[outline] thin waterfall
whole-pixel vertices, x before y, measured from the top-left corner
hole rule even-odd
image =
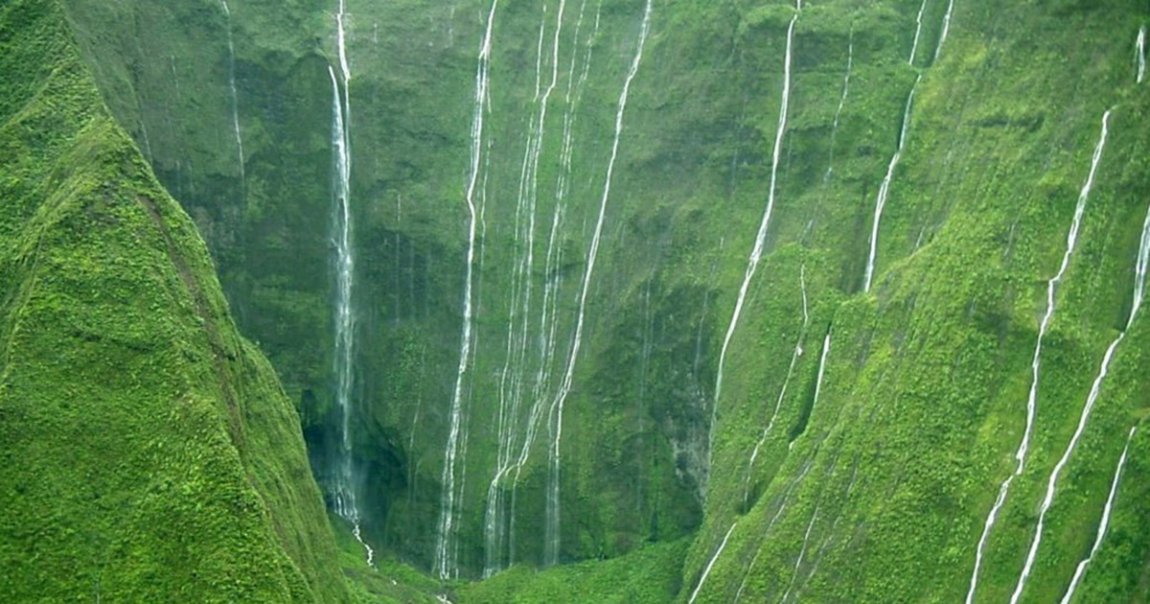
[[[708,440],[708,475],[714,448],[714,440],[725,360],[729,346],[738,323],[750,285],[760,262],[775,201],[778,165],[781,155],[781,149],[787,123],[790,89],[793,38],[794,28],[802,7],[801,0],[796,0],[795,11],[788,26],[784,61],[784,77],[779,115],[772,157],[771,175],[767,203],[748,262],[744,277],[721,349],[716,375]]]
[[[226,0],[220,0],[221,6],[227,18],[227,40],[229,53],[228,68],[228,74],[231,103],[231,113],[233,129],[237,150],[238,169],[241,177],[241,187],[245,186],[246,180],[243,143],[238,112],[238,97],[235,76],[235,54],[230,11]]]
[[[689,599],[688,604],[693,604],[697,598],[716,562],[724,550],[733,532],[737,525],[737,521],[732,523],[721,542],[719,546],[708,562],[698,582]]]
[[[468,212],[468,241],[463,302],[463,322],[460,342],[460,356],[452,398],[449,433],[445,450],[441,482],[442,493],[433,568],[438,577],[444,580],[456,578],[458,574],[457,524],[459,513],[456,490],[456,465],[463,428],[463,397],[464,381],[472,359],[473,302],[472,298],[477,226],[476,196],[482,159],[484,120],[489,101],[489,68],[491,55],[493,26],[498,0],[493,0],[488,14],[485,33],[479,49],[475,78],[475,90],[470,137],[471,145],[467,185],[465,191],[465,200]]]
[[[923,0],[916,17],[916,27],[911,52],[907,63],[912,66],[914,65],[914,60],[916,56],[922,30],[922,20],[928,0]]]
[[[1132,306],[1126,325],[1106,350],[1098,373],[1093,383],[1076,428],[1061,457],[1055,466],[1049,478],[1039,513],[1039,517],[1035,533],[1023,568],[1011,599],[1011,604],[1015,604],[1019,600],[1031,573],[1041,540],[1046,515],[1054,500],[1058,480],[1075,449],[1079,440],[1087,425],[1090,416],[1099,396],[1113,356],[1119,344],[1123,341],[1139,310],[1142,302],[1147,260],[1150,255],[1150,218],[1144,224],[1143,232],[1135,270],[1135,283]],[[1080,196],[1086,197],[1091,189],[1107,138],[1109,117],[1112,112],[1108,111],[1103,116],[1102,132],[1093,157],[1091,170]]]
[[[550,81],[542,91],[543,43],[546,27],[546,4],[543,8],[536,64],[536,112],[532,117],[521,172],[516,214],[519,227],[516,232],[516,240],[525,240],[523,257],[514,265],[512,277],[512,288],[506,358],[500,379],[497,466],[489,486],[484,526],[485,544],[484,576],[490,576],[502,567],[500,558],[507,531],[507,523],[504,511],[502,483],[514,465],[513,452],[518,434],[534,430],[522,424],[520,410],[524,392],[523,377],[527,372],[527,356],[531,341],[529,336],[532,310],[536,209],[538,197],[538,174],[550,98],[559,81],[560,45],[566,1],[560,0],[555,22],[550,61],[551,71]],[[535,398],[527,422],[537,423],[541,408],[540,399]]]
[[[744,483],[744,500],[746,500],[752,469],[762,446],[776,423],[781,406],[787,392],[789,383],[799,358],[803,355],[803,345],[809,324],[808,302],[805,275],[805,264],[800,266],[800,282],[802,301],[802,322],[791,357],[790,363],[770,418],[755,446],[749,460]]]
[[[1144,81],[1146,66],[1146,26],[1142,26],[1139,30],[1136,40],[1137,70],[1136,82],[1140,84]]]
[[[1105,142],[1109,112],[1105,113],[1103,120],[1102,133],[1095,149],[1089,174],[1079,196],[1070,228],[1067,235],[1066,246],[1058,271],[1047,283],[1046,306],[1040,325],[1031,364],[1031,381],[1028,395],[1026,421],[1023,437],[1015,454],[1016,466],[1014,471],[1001,483],[997,497],[985,521],[983,530],[976,548],[976,559],[965,604],[972,604],[989,535],[1005,502],[1013,480],[1023,472],[1034,427],[1043,340],[1054,317],[1056,305],[1055,294],[1065,275],[1076,245],[1084,213]]]
[[[514,463],[508,533],[508,562],[514,562],[516,543],[514,525],[519,479],[537,437],[545,406],[547,410],[547,426],[555,426],[555,409],[553,399],[550,406],[543,404],[550,396],[553,363],[557,346],[559,292],[562,285],[562,276],[557,269],[562,263],[563,253],[558,241],[562,234],[574,149],[574,126],[577,108],[589,73],[593,51],[593,43],[599,32],[599,13],[597,8],[594,28],[588,39],[579,78],[573,82],[579,48],[574,47],[571,58],[565,100],[567,104],[564,120],[563,140],[560,152],[560,171],[557,181],[551,227],[545,264],[545,280],[542,308],[540,319],[539,365],[532,391],[533,405],[526,423],[526,432],[518,457]],[[586,2],[584,1],[576,27],[576,40],[581,29]]]
[[[763,540],[786,510],[791,495],[808,474],[813,466],[813,454],[811,459],[808,459],[799,475],[790,482],[783,495],[780,506],[772,516],[762,533]],[[745,569],[734,600],[736,604],[742,597],[753,568],[757,562],[763,550],[761,541],[758,549]]]
[[[870,246],[864,280],[864,292],[870,292],[874,271],[874,266],[877,250],[879,230],[882,216],[887,201],[894,172],[900,160],[905,144],[910,121],[914,98],[921,78],[921,73],[913,84],[905,105],[897,148],[889,163],[888,168],[877,194],[870,241]]]
[[[619,100],[615,123],[614,138],[605,178],[604,188],[592,241],[587,254],[586,263],[579,300],[574,336],[563,379],[553,403],[555,418],[552,442],[549,454],[550,458],[546,505],[545,530],[545,564],[557,563],[560,540],[559,524],[560,512],[559,490],[560,486],[561,446],[564,405],[572,383],[575,365],[579,352],[584,325],[586,302],[599,248],[623,126],[623,120],[632,82],[638,71],[649,31],[653,0],[647,0],[636,52],[629,68]]]
[[[1086,569],[1099,549],[1105,537],[1107,530],[1122,471],[1126,462],[1129,445],[1136,432],[1136,425],[1130,431],[1115,471],[1098,529],[1095,540],[1088,555],[1077,566],[1067,591],[1061,600],[1061,604],[1069,604],[1084,575]]]
[[[791,579],[785,592],[779,602],[784,604],[789,598],[791,594],[800,569],[805,557],[808,547],[810,536],[813,528],[819,516],[819,508],[816,507],[806,529],[800,551],[794,566]]]
[[[850,81],[853,68],[853,35],[854,27],[852,23],[848,36],[848,58],[839,102],[833,120],[831,137],[828,154],[828,166],[824,176],[824,186],[828,184],[833,173],[834,163],[834,154],[835,142],[837,138],[837,132],[840,122],[841,115],[848,97]]]
[[[940,56],[943,46],[948,36],[954,7],[954,0],[949,0],[947,9],[943,19],[942,29],[936,48],[933,59],[936,62]]]
[[[341,73],[338,79],[333,67],[328,67],[333,93],[332,141],[336,179],[333,212],[333,241],[336,252],[335,370],[336,376],[336,402],[341,414],[339,467],[335,497],[336,514],[352,525],[353,536],[364,547],[366,560],[369,566],[374,564],[374,551],[363,538],[361,528],[361,511],[359,507],[350,431],[354,378],[355,326],[352,293],[354,285],[354,252],[352,244],[352,217],[350,207],[350,176],[351,172],[349,71],[346,56],[344,24],[345,20],[345,7],[342,0],[337,15],[337,51],[340,59]]]

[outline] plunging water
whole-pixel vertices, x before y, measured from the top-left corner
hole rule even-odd
[[[920,74],[916,79],[909,94],[905,105],[897,148],[891,159],[886,173],[877,194],[870,241],[870,246],[864,280],[864,292],[869,292],[872,284],[879,231],[882,215],[887,201],[894,172],[901,158],[905,143],[910,121],[913,102],[921,76]]]
[[[1136,432],[1136,426],[1129,431],[1127,440],[1115,470],[1111,485],[1097,532],[1095,540],[1088,555],[1077,566],[1067,591],[1061,600],[1061,604],[1069,604],[1084,575],[1086,568],[1090,564],[1105,538],[1122,471],[1126,462],[1129,445]]]
[[[944,16],[941,33],[935,51],[933,60],[937,61],[940,56],[944,44],[948,36],[954,7],[954,0],[949,0],[947,10]]]
[[[1040,324],[1031,365],[1031,380],[1028,394],[1026,420],[1023,435],[1015,455],[1016,465],[1014,472],[1002,482],[996,499],[984,523],[984,527],[976,549],[976,558],[966,599],[966,604],[971,604],[976,590],[986,545],[991,531],[1004,504],[1014,479],[1022,473],[1028,455],[1035,419],[1043,340],[1055,314],[1055,294],[1067,271],[1076,243],[1089,196],[1106,137],[1109,112],[1104,115],[1102,135],[1095,149],[1089,174],[1079,196],[1070,228],[1067,235],[1066,245],[1058,271],[1047,283],[1046,306]]]
[[[708,458],[709,469],[714,448],[714,442],[725,360],[729,346],[741,315],[750,284],[755,274],[762,255],[775,201],[778,166],[781,155],[781,149],[787,122],[789,104],[793,39],[794,28],[801,9],[801,0],[796,0],[796,9],[788,25],[784,61],[784,75],[779,115],[772,157],[771,174],[767,203],[764,212],[748,262],[729,325],[720,352],[712,403],[712,411],[709,429]]]
[[[590,247],[587,254],[584,274],[579,298],[575,329],[571,349],[563,378],[553,403],[556,418],[549,455],[549,470],[546,503],[545,529],[547,541],[545,549],[545,561],[550,564],[556,563],[560,541],[559,525],[560,513],[559,491],[560,487],[561,447],[564,406],[571,387],[575,365],[580,348],[585,317],[586,302],[599,248],[623,126],[623,120],[632,82],[638,71],[649,31],[652,8],[652,0],[647,0],[645,8],[636,52],[629,68],[618,103],[611,154],[608,163],[599,211]]]
[[[800,282],[802,301],[802,322],[791,357],[790,363],[770,418],[754,448],[750,457],[744,481],[744,501],[747,496],[747,490],[749,486],[751,473],[760,450],[774,426],[778,417],[781,406],[787,392],[790,380],[793,374],[799,358],[803,353],[803,346],[809,322],[808,302],[805,275],[805,265],[801,265],[800,270]]]
[[[732,523],[721,542],[719,546],[708,562],[700,578],[698,583],[690,596],[688,604],[693,604],[697,598],[716,562],[724,550],[728,542],[730,537],[737,525],[737,521]]]
[[[1135,271],[1135,286],[1133,294],[1133,302],[1127,323],[1105,352],[1102,363],[1082,411],[1076,430],[1050,476],[1047,485],[1045,494],[1040,508],[1037,526],[1024,566],[1011,599],[1011,604],[1015,604],[1021,596],[1031,572],[1040,545],[1046,514],[1053,502],[1058,479],[1069,460],[1087,424],[1094,406],[1098,398],[1116,348],[1123,341],[1141,306],[1145,277],[1147,258],[1150,253],[1150,219],[1144,223],[1144,228]],[[1103,117],[1101,135],[1094,152],[1090,173],[1080,195],[1080,199],[1088,196],[1092,187],[1107,138],[1109,117],[1111,112],[1107,111]]]
[[[908,64],[914,66],[914,61],[916,56],[922,30],[922,20],[928,0],[923,0],[916,17],[916,27],[911,50],[910,56],[908,60]]]
[[[245,183],[246,179],[245,171],[243,142],[241,132],[238,111],[238,97],[235,78],[235,54],[229,6],[225,0],[220,0],[222,8],[228,20],[227,27],[227,40],[229,53],[228,68],[228,74],[231,103],[231,112],[232,122],[237,151],[238,168],[241,179],[241,187]]]
[[[498,0],[493,0],[488,15],[485,33],[479,50],[475,78],[475,92],[472,114],[470,159],[465,194],[465,201],[468,213],[468,238],[463,303],[463,323],[461,332],[459,361],[450,410],[450,424],[441,479],[442,487],[436,546],[433,567],[440,580],[458,577],[458,564],[457,525],[459,514],[456,489],[456,465],[463,429],[463,391],[466,374],[471,364],[473,339],[472,335],[473,321],[472,297],[477,227],[476,196],[482,157],[484,120],[489,94],[489,69],[494,21]]]
[[[1136,41],[1137,66],[1137,71],[1136,82],[1140,84],[1144,80],[1146,68],[1146,27],[1142,26],[1139,31]]]

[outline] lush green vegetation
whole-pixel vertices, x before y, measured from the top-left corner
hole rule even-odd
[[[12,0],[0,9],[0,280],[0,462],[0,567],[0,593],[6,601],[57,601],[336,602],[348,599],[321,499],[309,471],[297,417],[263,354],[237,334],[215,276],[213,264],[191,221],[161,187],[131,141],[107,112],[54,0]]]
[[[466,189],[477,54],[490,6],[486,0],[349,2],[353,234],[357,255],[355,465],[362,476],[365,536],[384,556],[378,571],[363,566],[357,545],[340,527],[341,563],[361,601],[429,601],[442,591],[459,601],[685,601],[730,530],[697,601],[956,601],[966,594],[979,534],[1001,483],[1014,469],[1040,318],[1106,109],[1113,109],[1110,135],[1044,348],[1033,446],[988,542],[978,601],[1009,598],[1030,543],[1048,477],[1074,430],[1103,354],[1130,312],[1135,257],[1150,195],[1150,87],[1135,84],[1134,38],[1150,16],[1141,0],[1065,0],[1014,4],[981,0],[829,0],[804,3],[795,25],[790,105],[766,250],[726,357],[721,399],[713,400],[719,353],[770,187],[787,30],[796,8],[785,0],[654,3],[652,28],[630,97],[563,423],[559,567],[542,571],[553,417],[545,411],[516,483],[499,487],[514,502],[511,569],[476,584],[432,581],[412,570],[431,566],[458,355],[466,248]],[[1,112],[5,116],[0,340],[24,370],[5,369],[4,393],[58,382],[88,358],[58,356],[60,346],[122,370],[84,397],[121,401],[123,391],[160,392],[231,421],[218,443],[262,498],[280,536],[253,539],[263,520],[225,534],[246,549],[281,544],[286,589],[331,585],[309,556],[331,555],[298,447],[292,423],[270,372],[234,334],[192,230],[102,109],[62,30],[52,4],[13,0],[6,7]],[[300,415],[317,479],[327,480],[337,446],[332,398],[330,82],[335,2],[235,0],[227,18],[218,1],[64,0],[67,20],[108,107],[206,239],[240,328],[266,350]],[[478,579],[485,563],[484,516],[498,459],[500,407],[520,376],[531,402],[551,403],[566,366],[611,149],[619,94],[637,44],[643,0],[567,0],[535,187],[524,187],[529,143],[551,71],[558,2],[501,2],[495,16],[483,145],[475,355],[466,375],[459,544],[463,576]],[[1150,327],[1142,316],[1118,349],[1098,405],[1060,482],[1025,601],[1057,601],[1090,547],[1126,432],[1150,411]],[[1150,563],[1150,437],[1144,429],[1134,439],[1107,540],[1086,574],[1079,601],[1145,601]],[[862,292],[876,196],[896,147],[911,87],[916,96],[879,233],[875,287]],[[206,419],[120,426],[150,443]],[[240,169],[231,116],[228,29],[234,38],[235,101],[245,145]],[[229,414],[226,400],[266,400],[275,423]],[[552,286],[555,356],[547,358],[540,302]],[[38,445],[45,473],[74,450]],[[86,331],[31,336],[61,324],[101,325],[98,339]],[[547,239],[561,189],[567,203],[554,249]],[[816,384],[826,334],[832,337],[821,387]],[[38,278],[48,267],[76,267],[53,281]],[[948,6],[954,5],[948,38],[936,55]],[[514,330],[529,290],[527,332]],[[124,522],[110,514],[84,531]]]

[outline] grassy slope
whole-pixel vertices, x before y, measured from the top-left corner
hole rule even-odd
[[[742,328],[770,339],[761,352],[741,344],[727,372],[736,376],[724,395],[716,473],[705,528],[688,560],[688,584],[693,584],[733,520],[740,521],[700,600],[729,602],[744,583],[743,599],[781,598],[785,592],[818,601],[953,601],[964,596],[979,533],[1000,481],[1010,472],[1024,417],[1029,368],[1047,279],[1056,271],[1078,190],[1086,175],[1104,109],[1116,106],[1111,134],[1067,283],[1059,292],[1059,313],[1046,340],[1036,436],[1027,471],[1016,483],[992,539],[979,593],[986,599],[1007,598],[1022,565],[1047,477],[1071,434],[1104,350],[1127,312],[1137,238],[1146,209],[1146,96],[1135,88],[1128,51],[1136,26],[1120,36],[1103,33],[1136,21],[1133,5],[991,8],[983,3],[957,2],[951,36],[937,65],[924,64],[908,141],[884,218],[875,292],[837,302],[838,267],[851,267],[848,221],[824,222],[818,218],[857,198],[860,212],[870,212],[877,183],[837,168],[828,201],[813,179],[786,165],[782,230],[802,224],[785,214],[800,203],[814,209],[816,220],[802,255],[788,253],[785,238],[768,261],[764,287],[777,293],[750,308],[765,318]],[[1050,514],[1027,601],[1051,601],[1061,596],[1077,562],[1089,547],[1125,430],[1145,415],[1145,381],[1133,377],[1145,364],[1144,318],[1115,357],[1114,371]],[[758,382],[737,368],[787,354],[797,310],[795,264],[804,257],[817,325],[833,321],[834,341],[822,397],[805,434],[788,450],[785,431],[775,431],[750,478],[750,510],[742,503],[749,451],[762,428],[761,408],[782,381],[778,368]],[[792,124],[823,123],[824,127],[791,130],[787,154],[803,157],[827,139],[828,89],[814,66],[799,70],[794,86],[806,99],[792,113]],[[1127,532],[1120,555],[1130,566],[1088,573],[1086,585],[1110,590],[1104,601],[1147,597],[1137,585],[1148,560],[1145,540]],[[848,154],[863,151],[857,123],[886,115],[887,130],[898,127],[898,113],[857,107],[876,84],[856,76],[837,141]],[[800,18],[797,53],[827,57],[831,15],[810,10]],[[808,354],[799,365],[801,384],[785,402],[781,423],[792,426],[810,400],[817,356]],[[1124,514],[1137,515],[1144,506],[1132,490],[1118,500]],[[867,12],[856,15],[856,45],[866,33]],[[880,162],[890,156],[892,138],[880,139]],[[857,75],[865,76],[868,57],[856,55]],[[808,349],[820,350],[821,341],[808,336]],[[923,34],[931,51],[938,32]],[[909,51],[909,39],[887,52]]]
[[[0,436],[4,471],[0,473],[0,559],[5,570],[0,589],[6,601],[52,601],[93,598],[138,601],[342,601],[348,596],[334,564],[334,546],[298,433],[298,421],[263,356],[235,332],[205,249],[187,217],[157,183],[143,158],[105,109],[54,0],[16,0],[0,9],[0,69],[5,75],[0,93],[2,165],[0,228]]]

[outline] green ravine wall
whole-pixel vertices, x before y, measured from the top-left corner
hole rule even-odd
[[[444,584],[458,601],[561,601],[569,593],[605,601],[958,601],[966,596],[980,533],[1024,433],[1032,356],[1047,298],[1107,109],[1109,133],[1044,343],[1031,450],[987,541],[976,601],[1008,600],[1030,547],[1048,478],[1072,437],[1105,352],[1130,315],[1136,259],[1150,197],[1150,83],[1137,84],[1136,36],[1150,16],[1144,0],[809,0],[800,6],[775,0],[652,1],[649,33],[628,94],[616,159],[611,163],[618,105],[643,32],[644,0],[503,0],[347,1],[356,346],[351,439],[365,538],[386,559],[431,572],[439,537],[445,459],[460,352],[468,246],[467,196],[481,42],[493,14],[478,178],[472,355],[463,374],[454,535],[461,580],[517,565],[482,582]],[[332,90],[327,66],[337,64],[336,1],[205,0],[61,0],[70,29],[110,111],[206,241],[238,328],[267,354],[298,412],[315,478],[325,491],[336,476],[340,421],[334,398]],[[1139,314],[1115,353],[1100,396],[1060,480],[1023,602],[1057,602],[1092,543],[1127,434],[1150,410],[1150,324]],[[1150,430],[1132,438],[1106,538],[1085,574],[1078,602],[1150,600]],[[775,200],[764,249],[724,359],[721,395],[714,399],[720,354],[770,191],[776,152]],[[881,222],[873,287],[863,289],[876,199],[897,146],[911,89],[915,96]],[[493,553],[485,537],[487,504],[499,496],[506,532]],[[794,18],[786,128],[776,149],[788,28]],[[535,572],[549,561],[547,509],[559,509],[557,569]],[[561,394],[581,307],[585,322],[566,397]],[[580,301],[601,206],[604,224],[584,303]],[[507,449],[525,462],[491,487]],[[550,460],[561,417],[558,474]],[[556,207],[563,208],[554,245],[548,246]],[[817,384],[825,336],[833,342]],[[542,137],[532,143],[545,97]],[[513,441],[500,445],[501,417]]]
[[[0,599],[9,602],[117,601],[147,602],[337,602],[349,600],[322,500],[309,469],[298,419],[266,357],[236,332],[207,250],[187,215],[160,185],[130,139],[106,109],[55,0],[12,0],[0,8],[0,313],[0,564]]]

